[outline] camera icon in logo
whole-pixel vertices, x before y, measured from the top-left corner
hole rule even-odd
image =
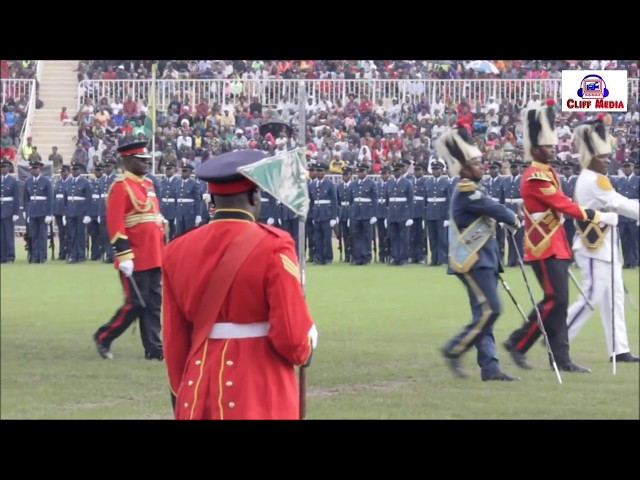
[[[604,79],[598,75],[593,74],[589,74],[582,79],[581,86],[577,91],[578,96],[584,99],[601,99],[605,98],[609,95],[609,91],[606,87]]]

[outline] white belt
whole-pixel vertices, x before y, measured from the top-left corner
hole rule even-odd
[[[64,198],[64,194],[56,194],[55,197],[57,199],[59,199]]]
[[[349,202],[347,201],[343,202],[341,202],[341,206],[349,206]]]
[[[76,196],[75,196],[68,197],[68,200],[71,201],[84,201],[85,199],[85,197]]]
[[[424,197],[422,196],[414,196],[414,200],[424,200]]]
[[[494,198],[494,200],[499,202],[500,198],[499,200],[499,197],[491,197],[493,200]]]
[[[267,202],[271,199],[266,198],[262,198],[261,196],[261,202]]]
[[[259,322],[244,324],[223,322],[225,323],[215,323],[212,328],[207,338],[216,339],[247,338],[263,337],[267,336],[270,326],[268,322]]]
[[[107,194],[100,194],[100,198],[106,198],[107,196]]]
[[[99,199],[100,197],[100,195],[98,194],[92,194],[92,199]]]
[[[389,202],[407,202],[407,198],[401,197],[390,197],[389,200]]]
[[[14,197],[0,197],[0,201],[14,201]]]
[[[378,203],[383,204],[385,203],[385,199],[383,198],[379,199],[378,198]]]
[[[360,197],[358,197],[353,200],[356,202],[364,203],[368,203],[372,202],[372,199],[370,198]]]
[[[33,201],[46,201],[47,199],[47,197],[45,196],[37,196],[33,195],[29,198]]]
[[[429,202],[433,202],[437,203],[446,202],[448,198],[444,197],[434,197],[432,198],[428,198],[427,201]]]
[[[505,201],[507,203],[513,203],[518,204],[523,203],[523,199],[519,198],[506,198]]]
[[[176,200],[178,201],[176,202],[181,203],[190,203],[194,202],[194,199],[184,198],[180,198]]]
[[[177,200],[174,198],[162,198],[162,201],[166,203],[173,203]]]
[[[331,200],[316,200],[315,203],[320,205],[323,204],[330,204],[331,202]]]

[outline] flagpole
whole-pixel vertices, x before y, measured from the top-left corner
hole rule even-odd
[[[150,109],[152,117],[152,137],[151,141],[152,155],[152,174],[155,175],[156,171],[155,137],[156,125],[156,79],[157,63],[153,63],[151,67],[152,75],[151,94],[150,105]]]
[[[299,115],[298,144],[295,148],[302,147],[306,144],[306,103],[305,82],[300,80],[299,85]],[[305,287],[306,283],[305,270],[305,246],[306,242],[305,233],[305,220],[299,216],[298,249],[298,257],[300,269],[300,275],[303,292],[306,292]]]

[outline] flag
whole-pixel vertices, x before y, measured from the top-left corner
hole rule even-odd
[[[155,132],[154,130],[154,126],[155,110],[153,106],[149,106],[147,114],[145,118],[143,128],[144,126],[144,132],[145,136],[148,140],[151,139]]]
[[[253,164],[238,168],[238,172],[251,180],[293,211],[304,221],[309,208],[309,199],[306,176],[307,165],[303,147],[271,157],[265,158]]]

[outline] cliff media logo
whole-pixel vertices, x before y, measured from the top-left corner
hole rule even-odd
[[[586,112],[608,112],[613,111],[626,112],[628,99],[627,70],[598,70],[594,71],[576,70],[562,70],[562,111],[567,112],[573,111]]]

